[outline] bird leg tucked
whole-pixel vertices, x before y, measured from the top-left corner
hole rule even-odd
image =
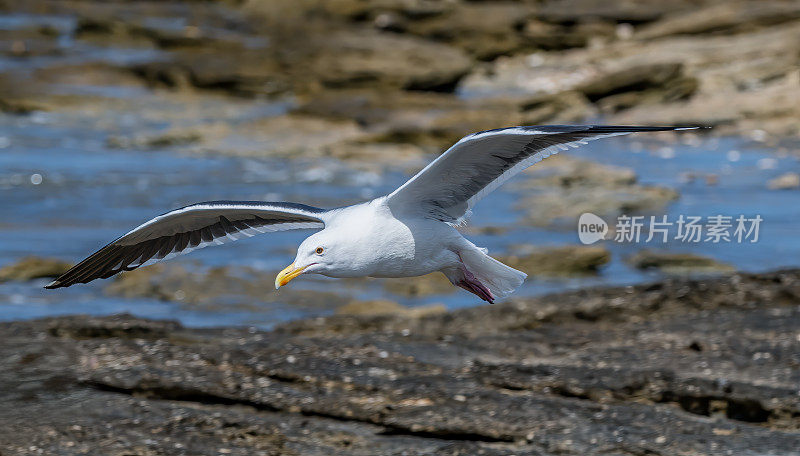
[[[478,296],[483,300],[493,304],[495,298],[489,289],[482,284],[472,273],[465,268],[461,268],[465,277],[456,283],[456,285]]]

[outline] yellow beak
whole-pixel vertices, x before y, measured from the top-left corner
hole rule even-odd
[[[293,279],[298,276],[302,274],[303,272],[308,266],[306,266],[299,268],[295,268],[294,262],[280,272],[277,276],[275,280],[275,285],[276,289],[289,283]]]

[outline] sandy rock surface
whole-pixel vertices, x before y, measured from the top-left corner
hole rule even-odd
[[[161,119],[109,129],[109,141],[122,147],[163,148],[238,155],[332,156],[356,164],[366,157],[390,167],[394,156],[403,155],[400,167],[415,166],[470,131],[520,124],[580,122],[602,115],[605,121],[641,124],[686,123],[717,126],[715,133],[758,133],[759,140],[772,143],[796,136],[800,86],[798,53],[800,11],[792,1],[613,2],[555,0],[546,2],[334,1],[286,1],[135,3],[62,3],[36,0],[13,12],[70,17],[67,22],[0,32],[0,47],[21,59],[0,78],[0,110],[22,116],[37,111],[80,112],[101,130],[112,128],[115,116],[135,112],[145,120]],[[133,98],[80,90],[90,84],[139,94]],[[262,105],[277,101],[286,104],[284,110],[268,111]],[[273,142],[277,131],[286,136]]]
[[[681,279],[633,287],[585,290],[446,313],[419,315],[342,315],[287,324],[271,332],[242,329],[187,329],[174,322],[138,319],[128,315],[99,318],[76,316],[0,324],[0,353],[5,367],[0,374],[0,449],[4,455],[141,454],[341,455],[456,454],[516,455],[687,454],[797,454],[800,445],[797,354],[800,349],[797,331],[800,272],[787,271],[692,281]]]
[[[41,278],[54,278],[62,274],[72,267],[72,263],[52,258],[46,258],[31,256],[20,259],[17,262],[0,267],[0,282],[13,280],[18,281],[23,281]]]
[[[660,186],[638,184],[636,175],[631,169],[599,164],[562,154],[548,159],[527,170],[522,178],[511,184],[513,188],[520,190],[521,196],[515,206],[525,212],[524,222],[536,226],[548,226],[555,227],[572,225],[582,213],[589,212],[602,216],[615,217],[624,214],[654,212],[680,197],[674,189]]]
[[[530,276],[535,277],[539,276],[550,277],[577,276],[597,273],[599,269],[610,261],[612,255],[606,248],[599,246],[572,246],[545,247],[530,245],[522,245],[512,248],[512,252],[507,255],[498,257],[500,261],[519,270],[528,271]]]
[[[707,257],[690,253],[673,252],[645,249],[636,252],[625,260],[634,267],[645,270],[658,270],[667,274],[712,274],[729,273],[735,270],[732,266]]]

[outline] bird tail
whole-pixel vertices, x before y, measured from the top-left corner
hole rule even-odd
[[[502,298],[510,294],[520,287],[528,275],[506,265],[488,255],[485,249],[466,249],[458,251],[462,261],[469,271],[480,281],[498,298]]]

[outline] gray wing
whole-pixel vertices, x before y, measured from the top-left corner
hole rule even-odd
[[[85,259],[45,287],[49,289],[69,286],[78,283],[86,283],[98,278],[107,278],[120,272],[134,269],[211,245],[216,245],[261,233],[297,229],[313,229],[324,228],[325,210],[300,204],[276,202],[213,201],[187,206],[161,215],[137,227],[104,247]]]
[[[562,150],[577,147],[591,140],[630,133],[692,129],[696,127],[584,126],[520,126],[479,132],[464,137],[386,198],[387,203],[392,210],[405,211],[415,211],[423,216],[449,223],[460,223],[467,217],[476,202],[510,178],[537,162]]]

